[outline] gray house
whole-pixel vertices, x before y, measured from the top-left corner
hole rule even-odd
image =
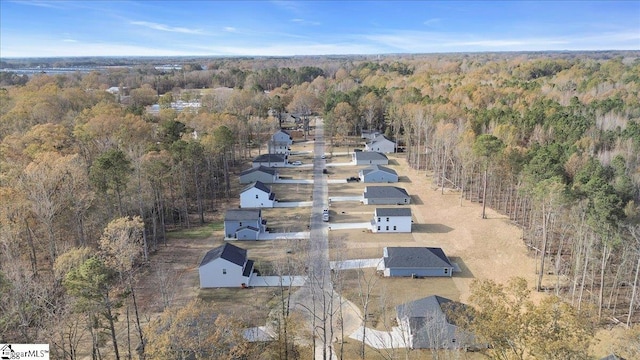
[[[276,143],[283,143],[289,145],[293,144],[293,140],[290,134],[286,131],[282,130],[278,130],[277,132],[273,134],[271,138],[271,142]]]
[[[383,166],[377,165],[373,165],[359,171],[359,176],[362,182],[367,183],[394,183],[398,182],[398,176],[396,172],[392,169]]]
[[[258,166],[258,167],[245,170],[240,175],[240,184],[248,184],[259,181],[263,183],[268,184],[276,182],[279,177],[278,171],[274,168],[271,168],[263,166]]]
[[[353,156],[352,158],[353,162],[357,165],[387,165],[389,161],[388,160],[387,156],[381,153],[375,152],[366,151],[366,152],[361,151],[353,152]]]
[[[288,155],[284,154],[263,154],[258,156],[253,160],[252,165],[253,168],[257,168],[261,166],[268,167],[285,167],[288,162]]]
[[[366,186],[364,190],[363,199],[363,203],[366,205],[405,205],[410,204],[410,197],[404,188],[389,186]]]
[[[466,305],[437,295],[427,297],[396,306],[397,320],[400,328],[408,340],[410,349],[452,349],[467,348],[474,345],[474,337],[471,333],[458,329],[455,320],[456,313],[465,311]]]
[[[373,139],[365,144],[365,151],[372,151],[384,153],[394,153],[396,150],[396,143],[390,140],[383,135],[378,135]]]
[[[261,209],[230,209],[226,211],[224,222],[224,227],[225,239],[234,240],[257,240],[260,233],[266,232],[266,220],[261,219]]]
[[[429,247],[385,247],[383,250],[383,261],[381,265],[385,277],[452,277],[453,267],[450,261],[441,248]]]

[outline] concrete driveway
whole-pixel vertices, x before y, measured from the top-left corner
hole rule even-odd
[[[378,349],[401,348],[408,347],[409,343],[403,334],[401,327],[392,327],[392,331],[383,331],[367,328],[365,334],[366,339],[363,339],[363,328],[360,327],[348,337],[359,341],[363,341],[368,345],[374,348]]]
[[[330,204],[332,202],[339,202],[352,201],[356,201],[360,202],[363,201],[363,195],[359,195],[355,196],[342,196],[330,197],[329,200]]]
[[[294,286],[299,287],[304,285],[308,277],[304,276],[285,275],[283,276],[254,276],[250,277],[249,286],[258,287],[267,287]]]
[[[337,230],[356,229],[371,229],[371,223],[369,222],[362,222],[360,223],[330,223],[329,228],[329,230]]]
[[[313,180],[309,179],[279,179],[274,182],[277,184],[313,184],[314,182]]]
[[[305,207],[311,207],[313,203],[312,201],[303,201],[301,202],[278,202],[274,203],[274,208],[286,208]]]
[[[332,270],[345,270],[367,268],[377,268],[379,264],[383,262],[383,258],[376,258],[372,259],[358,259],[339,261],[331,261],[330,266]]]
[[[326,167],[333,167],[348,166],[352,166],[356,165],[355,162],[351,161],[353,162],[334,163],[328,163],[327,162]]]
[[[310,232],[291,232],[289,233],[259,233],[259,240],[274,240],[305,239],[310,239]]]

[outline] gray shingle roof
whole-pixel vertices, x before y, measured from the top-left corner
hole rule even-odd
[[[365,188],[364,197],[369,199],[374,198],[404,198],[409,196],[405,189],[397,187],[389,186],[367,186]]]
[[[375,143],[387,141],[396,144],[391,140],[389,139],[385,136],[381,134],[380,134],[370,141],[368,144],[371,145],[375,144]]]
[[[279,154],[263,154],[258,156],[253,160],[254,164],[256,162],[264,163],[267,162],[284,162],[285,160],[284,156],[283,156]]]
[[[271,175],[275,175],[277,171],[275,168],[266,167],[261,165],[261,166],[254,168],[248,169],[240,173],[241,176],[249,174],[255,172],[263,172]]]
[[[456,325],[451,312],[462,311],[467,305],[436,295],[431,296],[419,299],[396,306],[396,312],[399,318],[428,318],[434,315],[442,315],[449,324]],[[418,325],[420,322],[416,322]]]
[[[225,221],[246,220],[255,220],[261,217],[261,209],[230,209],[226,211],[225,217]]]
[[[356,161],[357,160],[367,161],[370,160],[388,160],[388,157],[382,153],[369,151],[362,151],[358,152],[355,152]]]
[[[396,208],[376,208],[374,214],[375,216],[379,216],[383,217],[386,216],[390,217],[399,216],[411,216],[411,209],[406,207],[400,207]]]
[[[388,247],[386,248],[388,256],[384,258],[385,268],[441,268],[445,267],[450,268],[452,266],[450,261],[441,248],[429,247]]]
[[[264,192],[268,194],[271,194],[271,190],[263,183],[259,181],[257,181],[253,183],[244,188],[241,192],[244,192],[253,188],[255,188]]]
[[[366,168],[362,170],[362,174],[365,175],[371,172],[376,171],[380,171],[395,175],[397,175],[396,171],[392,169],[383,166],[377,165],[373,165],[371,166]]]
[[[247,260],[246,263],[243,273],[243,276],[246,277],[250,276],[253,268],[254,262],[253,260]]]
[[[221,258],[231,262],[242,267],[246,261],[247,250],[243,249],[229,243],[225,243],[225,244],[215,248],[207,252],[201,262],[199,266],[203,266],[216,259]]]

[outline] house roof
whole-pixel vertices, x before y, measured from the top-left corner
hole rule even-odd
[[[388,160],[387,156],[383,154],[378,152],[361,151],[359,152],[354,152],[356,160],[361,160],[365,161],[370,160]]]
[[[243,276],[246,277],[250,276],[253,269],[254,261],[252,260],[247,260],[246,263],[243,273]]]
[[[385,251],[387,255],[384,259],[385,268],[435,268],[452,267],[451,262],[450,261],[441,248],[431,247],[385,247]]]
[[[225,244],[215,248],[207,252],[199,265],[201,266],[205,265],[219,258],[221,258],[240,266],[244,265],[247,259],[247,251],[229,243],[225,243]]]
[[[366,186],[364,193],[364,197],[369,199],[374,198],[404,198],[409,196],[405,189],[397,187],[389,186]]]
[[[380,142],[390,142],[394,144],[396,143],[389,139],[385,136],[381,134],[372,139],[368,144],[372,145],[373,144]]]
[[[377,165],[373,165],[371,166],[366,168],[362,170],[361,171],[363,175],[366,175],[372,172],[376,171],[380,171],[395,175],[398,173],[394,170],[383,166]]]
[[[241,176],[249,174],[256,172],[262,172],[266,173],[270,175],[275,175],[278,171],[274,168],[266,167],[261,165],[261,166],[255,168],[251,168],[244,171],[240,173]]]
[[[285,161],[285,157],[279,154],[264,154],[257,156],[253,161],[254,163],[258,162],[262,163],[269,162],[283,162]]]
[[[280,129],[280,130],[277,131],[273,134],[275,135],[279,133],[283,133],[290,137],[290,133],[285,130]],[[293,115],[291,116],[295,118],[295,116]]]
[[[239,227],[236,231],[236,233],[240,231],[248,229],[254,232],[259,232],[259,229],[255,227],[251,226],[241,226],[243,227]]]
[[[410,324],[420,325],[423,321],[415,321],[411,322],[411,319],[422,318],[430,318],[434,316],[444,316],[447,323],[455,325],[455,320],[452,313],[466,309],[466,305],[437,295],[430,296],[405,303],[396,306],[396,313],[399,318],[407,318],[410,320]]]
[[[374,214],[376,216],[386,216],[390,217],[399,216],[407,216],[411,217],[411,209],[406,207],[399,207],[397,208],[376,208]]]
[[[242,193],[251,189],[255,188],[259,190],[268,194],[271,194],[271,190],[263,183],[259,181],[257,181],[252,183],[243,189],[241,192]]]
[[[258,220],[261,216],[261,209],[227,209],[225,216],[225,221],[248,220]]]

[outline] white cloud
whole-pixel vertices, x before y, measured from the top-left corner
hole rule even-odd
[[[226,32],[237,32],[237,29],[234,27],[227,26],[222,29]]]
[[[64,39],[61,41],[66,42],[72,43],[76,43],[79,41],[72,39]]]
[[[432,18],[423,22],[423,24],[427,26],[431,26],[438,25],[441,21],[441,19],[437,18]]]
[[[155,30],[170,32],[189,34],[204,34],[203,30],[197,29],[191,29],[183,27],[174,27],[163,24],[156,23],[143,21],[131,21],[130,24],[146,27]]]

